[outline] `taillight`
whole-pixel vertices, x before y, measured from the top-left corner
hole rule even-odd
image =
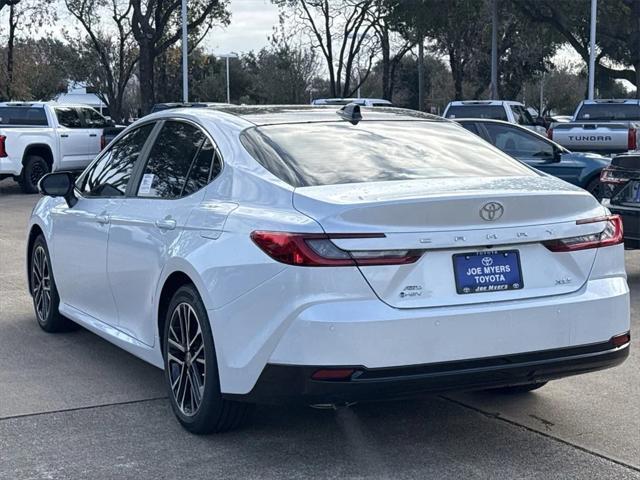
[[[626,183],[631,179],[627,176],[624,176],[620,170],[610,167],[606,167],[601,171],[600,180],[602,183],[609,184],[621,184]]]
[[[0,135],[0,158],[8,157],[8,155],[6,151],[6,146],[5,144],[6,140],[6,136],[2,135]]]
[[[610,216],[579,220],[575,223],[579,225],[600,222],[606,222],[605,227],[601,232],[562,239],[552,240],[543,242],[544,246],[553,252],[570,252],[580,250],[610,246],[619,244],[623,242],[623,226],[621,217],[618,215],[610,215]]]
[[[105,135],[102,135],[100,139],[100,150],[103,150],[106,146],[106,140]]]
[[[637,130],[634,128],[629,128],[628,135],[628,150],[636,150],[637,146]]]
[[[308,234],[265,231],[255,231],[251,233],[251,238],[257,246],[272,258],[279,262],[291,265],[302,266],[315,266],[320,267],[386,265],[396,265],[414,263],[421,255],[421,251],[411,250],[389,250],[347,251],[340,248],[331,241],[331,239],[378,238],[384,238],[385,234]]]
[[[547,137],[551,140],[553,140],[553,128],[549,128],[547,131]]]

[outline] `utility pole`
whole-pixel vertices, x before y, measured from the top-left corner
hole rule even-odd
[[[424,39],[425,38],[421,37],[418,46],[418,110],[423,112],[424,108],[424,44]]]
[[[498,48],[497,41],[498,19],[498,0],[491,0],[492,18],[491,55],[491,99],[496,100],[498,99]]]
[[[542,119],[544,107],[544,90],[545,72],[543,72],[542,75],[540,83],[540,87],[539,108],[539,117],[541,117]]]
[[[188,43],[187,20],[187,0],[182,0],[182,13],[181,11],[182,19],[182,70],[183,102],[186,103],[188,102]]]
[[[596,32],[597,10],[597,0],[591,0],[591,8],[590,31],[590,40],[589,63],[588,95],[589,100],[594,100],[595,80],[595,60]]]
[[[229,59],[232,58],[237,58],[238,56],[236,53],[232,52],[228,53],[217,55],[221,58],[225,58],[226,60],[226,85],[227,103],[231,103],[230,100],[230,84],[229,63]]]

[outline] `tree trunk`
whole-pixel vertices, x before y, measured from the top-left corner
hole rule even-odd
[[[13,96],[13,88],[12,90],[13,83],[14,61],[15,34],[17,23],[15,16],[15,8],[13,4],[10,4],[9,15],[9,33],[7,47],[7,74],[6,95],[8,100],[11,101]]]
[[[156,56],[152,46],[146,42],[140,42],[139,45],[140,49],[139,74],[141,101],[141,106],[142,114],[145,115],[150,112],[155,102],[155,81],[154,76],[155,58]]]
[[[390,71],[391,69],[390,48],[388,31],[384,28],[380,38],[381,43],[382,61],[382,94],[383,98],[390,101],[392,100],[391,81]]]
[[[449,58],[452,77],[454,84],[454,100],[462,100],[463,94],[462,90],[463,76],[462,65],[457,57],[456,52],[454,48],[449,48]]]
[[[424,111],[424,47],[424,38],[421,38],[418,44],[418,110]]]

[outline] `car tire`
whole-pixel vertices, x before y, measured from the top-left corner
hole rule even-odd
[[[178,420],[185,429],[194,434],[205,434],[222,432],[234,429],[241,425],[248,411],[250,404],[228,400],[222,397],[220,388],[219,375],[213,338],[206,309],[194,285],[186,285],[179,288],[172,297],[166,316],[163,335],[163,351],[166,383],[172,408]]]
[[[536,390],[546,385],[549,382],[537,382],[535,383],[503,387],[491,389],[491,391],[503,394],[513,394],[526,393],[531,391]]]
[[[39,326],[45,331],[49,333],[54,333],[70,331],[76,328],[76,324],[71,321],[59,313],[59,295],[51,267],[51,262],[46,242],[43,236],[39,235],[34,242],[30,254],[30,269],[29,273],[31,294],[33,299],[34,309]]]
[[[601,183],[599,176],[589,181],[587,185],[586,190],[592,195],[599,201],[603,198],[605,184]]]
[[[50,172],[50,168],[49,165],[43,157],[36,155],[29,155],[24,162],[23,171],[20,177],[19,182],[23,192],[30,194],[38,192],[38,182],[44,175]]]

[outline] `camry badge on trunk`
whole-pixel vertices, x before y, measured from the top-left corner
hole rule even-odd
[[[486,221],[493,221],[499,219],[504,214],[504,209],[503,205],[497,202],[489,202],[482,206],[479,213],[481,218]]]

